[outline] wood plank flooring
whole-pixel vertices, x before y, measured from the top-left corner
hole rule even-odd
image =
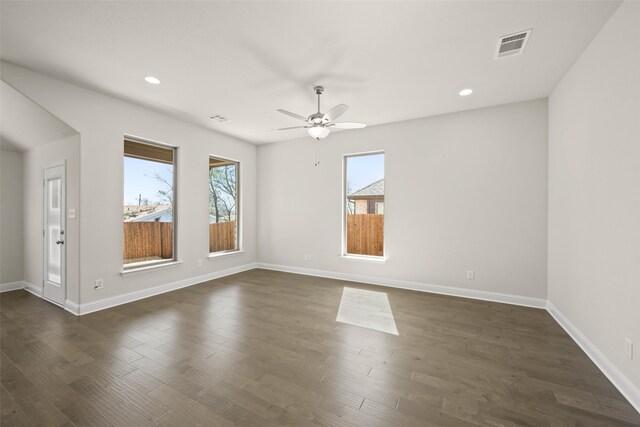
[[[23,291],[4,292],[0,298],[1,426],[63,425],[116,426],[188,425],[255,426],[605,426],[640,425],[640,416],[579,348],[544,310],[400,290],[263,270],[254,270],[87,315],[76,317]],[[335,321],[344,286],[387,293],[399,334],[393,335]]]

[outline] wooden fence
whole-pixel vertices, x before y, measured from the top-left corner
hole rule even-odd
[[[124,222],[124,261],[139,260],[154,258],[169,259],[173,258],[173,224],[164,222]],[[347,253],[377,256],[383,256],[384,232],[384,215],[378,214],[348,214],[347,219]],[[237,249],[236,244],[236,221],[214,223],[209,225],[209,252],[214,252]]]
[[[383,256],[384,236],[384,214],[347,214],[347,253],[376,256]]]
[[[173,259],[173,224],[166,222],[124,222],[124,251],[123,255],[125,262],[159,259]],[[236,221],[209,224],[209,248],[211,252],[237,249],[236,244]]]
[[[209,251],[212,252],[231,250],[237,249],[236,244],[236,221],[227,221],[229,222],[211,223],[209,230]]]
[[[124,222],[124,253],[123,255],[125,262],[133,260],[155,259],[153,258],[169,259],[173,258],[173,223],[163,222]]]

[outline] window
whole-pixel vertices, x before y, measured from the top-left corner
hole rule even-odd
[[[162,145],[125,139],[124,144],[124,186],[123,221],[124,235],[123,262],[125,270],[135,268],[150,266],[176,260],[175,228],[176,208],[176,175],[175,170],[176,152],[175,148]]]
[[[344,243],[343,254],[350,255],[358,255],[384,257],[384,152],[362,154],[348,155],[344,157],[344,175],[345,179],[344,186],[345,201],[344,224]]]
[[[211,254],[229,252],[240,250],[239,249],[239,163],[234,161],[210,156],[209,161],[209,249]]]

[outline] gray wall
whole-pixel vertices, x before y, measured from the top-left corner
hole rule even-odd
[[[258,198],[258,238],[260,262],[432,284],[546,299],[547,224],[547,100],[543,99],[337,133],[319,143],[321,165],[315,168],[315,143],[310,137],[258,147]],[[385,243],[387,259],[385,263],[362,262],[341,257],[342,158],[344,154],[372,151],[385,149]],[[475,281],[466,280],[466,270],[475,270]],[[304,262],[304,253],[313,255],[313,262]]]
[[[3,80],[33,100],[80,133],[80,206],[77,214],[81,229],[80,240],[81,253],[79,299],[81,304],[184,280],[233,267],[256,263],[256,146],[147,109],[9,64],[2,63]],[[177,266],[126,277],[121,276],[122,265],[123,139],[125,133],[178,146],[178,259],[183,262]],[[243,253],[225,257],[209,259],[208,212],[208,155],[240,160],[241,164]],[[94,289],[95,279],[105,279],[104,289]],[[197,267],[197,260],[203,260],[203,267]]]
[[[0,158],[0,264],[0,284],[22,281],[24,278],[23,271],[23,179],[23,157],[21,152],[7,151],[0,151]]]
[[[640,357],[636,353],[640,348],[640,58],[640,3],[627,1],[623,3],[551,95],[549,103],[550,150],[549,161],[549,300],[630,379],[640,387]],[[636,347],[635,361],[624,355],[624,337],[634,340]]]

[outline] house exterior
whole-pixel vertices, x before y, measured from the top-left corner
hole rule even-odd
[[[353,213],[358,214],[384,214],[384,179],[381,179],[347,196],[348,201],[354,203],[354,209]]]
[[[168,204],[164,205],[124,205],[124,222],[172,222],[172,206]]]

